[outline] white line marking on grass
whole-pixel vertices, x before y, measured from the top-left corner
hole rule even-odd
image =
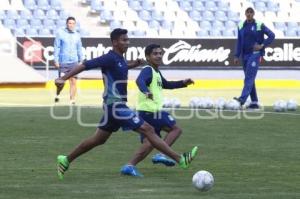
[[[198,109],[190,108],[164,108],[163,110],[169,111],[167,110],[186,111],[205,111],[224,112],[233,112],[233,113],[237,112],[256,113],[272,114],[277,115],[287,115],[300,116],[300,113],[284,112],[267,111],[263,111],[257,110],[258,111],[248,110],[226,110],[206,109],[196,108]],[[79,105],[81,104],[71,105],[66,103],[66,104],[41,104],[25,104],[15,103],[17,104],[11,103],[0,103],[0,108],[4,108],[11,107],[11,108],[18,107],[32,108],[39,107],[62,107],[71,106],[75,108],[77,107],[86,108],[102,108],[102,105]]]

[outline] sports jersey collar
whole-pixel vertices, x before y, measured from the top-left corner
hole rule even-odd
[[[124,57],[120,55],[113,50],[110,50],[109,53],[111,53],[115,55],[120,58],[124,59]]]

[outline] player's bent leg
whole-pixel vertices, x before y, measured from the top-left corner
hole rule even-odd
[[[176,125],[174,125],[170,128],[163,128],[163,130],[167,132],[167,134],[164,140],[165,140],[166,143],[170,146],[172,146],[177,139],[179,138],[182,133],[182,129],[178,126]]]
[[[134,155],[128,163],[128,164],[136,166],[138,163],[145,159],[148,155],[153,149],[153,147],[149,141],[145,138],[143,141],[143,143],[140,147],[135,153]]]
[[[57,165],[58,177],[62,180],[65,173],[68,169],[70,165],[70,163],[80,156],[81,155],[87,152],[97,146],[105,143],[110,136],[112,132],[108,132],[101,129],[97,128],[96,133],[92,136],[88,138],[83,141],[67,156],[63,155],[59,155],[57,158]]]
[[[171,127],[164,127],[163,130],[167,132],[167,134],[164,140],[170,147],[178,138],[181,134],[182,132],[181,128],[176,125],[174,125],[170,128]],[[163,164],[166,166],[173,166],[177,163],[176,162],[163,154],[159,153],[157,154],[155,154],[152,158],[152,162],[155,164]]]
[[[104,144],[110,136],[111,134],[111,132],[106,131],[99,128],[97,128],[95,134],[81,142],[70,154],[67,159],[71,162],[78,157],[84,153],[85,153],[97,146],[100,145]]]
[[[178,154],[168,146],[168,144],[164,141],[155,133],[154,128],[150,125],[148,123],[144,122],[136,131],[143,134],[149,141],[153,147],[165,154],[173,159],[178,162],[180,161],[181,156]]]

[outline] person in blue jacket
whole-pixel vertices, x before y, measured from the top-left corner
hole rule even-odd
[[[55,67],[59,69],[59,76],[60,76],[68,72],[79,63],[80,64],[84,61],[84,56],[82,50],[82,43],[80,34],[76,30],[76,21],[74,17],[68,17],[66,20],[66,27],[57,31],[54,43],[54,63]],[[71,104],[75,104],[75,98],[77,90],[76,81],[76,77],[72,77],[69,79],[70,87],[70,100]],[[58,94],[55,98],[55,102],[59,102]]]
[[[243,59],[242,60],[244,73],[245,74],[244,85],[242,92],[240,97],[233,97],[241,104],[239,105],[243,106],[250,94],[251,101],[250,105],[246,108],[253,109],[259,109],[258,99],[255,84],[255,80],[259,66],[260,61],[265,52],[265,47],[271,44],[275,37],[275,34],[266,26],[261,22],[254,19],[254,13],[255,15],[254,8],[250,7],[245,10],[246,20],[239,23],[238,28],[238,36],[234,61],[235,65],[239,63],[239,58]],[[267,35],[266,40],[263,36]]]

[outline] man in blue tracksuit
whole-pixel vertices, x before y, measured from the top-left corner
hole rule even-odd
[[[238,30],[238,37],[235,54],[234,61],[236,65],[239,61],[240,56],[243,62],[243,68],[245,76],[244,82],[244,86],[240,97],[234,97],[235,101],[236,99],[242,106],[245,102],[250,94],[251,99],[251,103],[247,108],[254,109],[259,109],[258,100],[255,84],[255,80],[258,69],[261,56],[264,56],[264,51],[265,47],[271,43],[275,39],[275,34],[261,22],[257,21],[253,18],[254,14],[254,9],[250,7],[245,10],[246,20],[239,23]],[[264,35],[268,35],[265,40]]]

